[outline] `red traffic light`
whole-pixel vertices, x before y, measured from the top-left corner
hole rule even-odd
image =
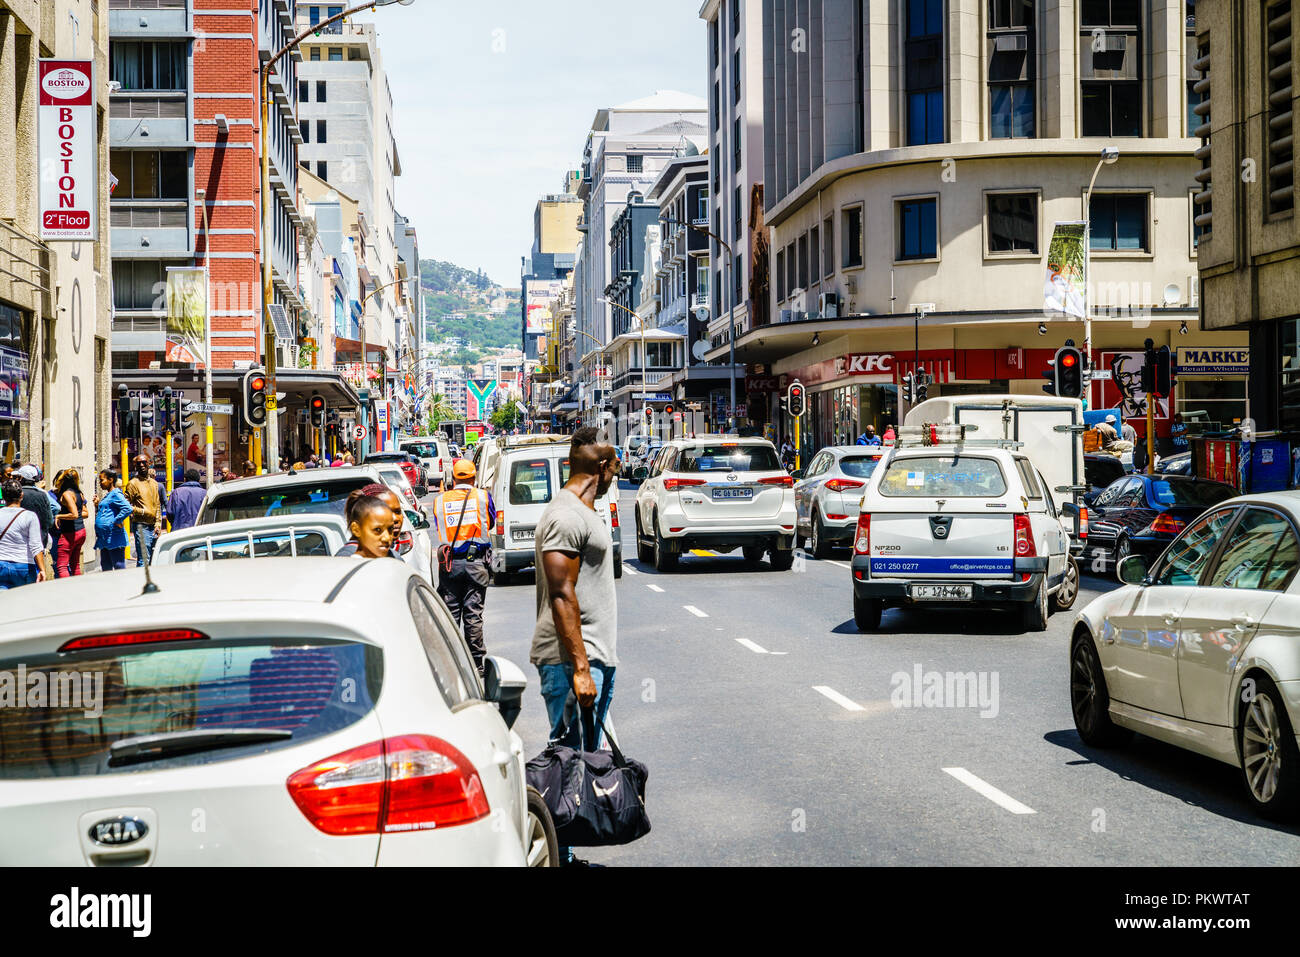
[[[325,404],[323,398],[319,396],[313,396],[310,400],[310,407],[313,412],[318,412],[323,410]]]
[[[673,406],[670,404],[664,406],[664,413],[667,415],[672,415],[673,411]]]
[[[252,390],[256,392],[264,391],[266,384],[266,378],[259,376],[255,376],[249,380],[249,385]]]
[[[1060,357],[1060,363],[1062,366],[1067,368],[1072,367],[1078,362],[1077,357],[1073,352],[1068,352]]]

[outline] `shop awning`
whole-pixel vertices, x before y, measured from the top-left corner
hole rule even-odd
[[[359,407],[359,398],[354,389],[338,373],[330,370],[296,369],[283,368],[277,370],[276,381],[277,391],[287,395],[283,405],[296,407],[305,404],[313,391],[322,395],[330,408],[353,409]],[[184,388],[188,391],[204,388],[204,372],[200,369],[119,369],[112,372],[113,388],[122,383],[130,389],[146,389],[154,385],[160,389],[165,386]],[[212,375],[214,391],[223,395],[238,394],[241,388],[245,369],[214,369]]]
[[[361,344],[359,339],[352,339],[335,336],[335,361],[339,363],[361,363]],[[366,350],[368,360],[372,365],[386,361],[386,350],[383,344],[367,341]]]

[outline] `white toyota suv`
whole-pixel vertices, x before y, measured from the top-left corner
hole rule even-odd
[[[643,480],[636,497],[635,518],[638,560],[653,563],[659,571],[671,571],[682,553],[697,546],[727,553],[739,547],[748,560],[755,563],[768,551],[775,570],[787,570],[792,566],[796,517],[792,477],[782,467],[774,445],[765,439],[717,435],[672,439],[659,452],[650,465],[636,468],[632,478]]]
[[[1044,478],[1027,456],[1008,447],[981,447],[974,443],[897,448],[870,476],[863,496],[855,535],[852,565],[854,615],[859,631],[877,630],[884,607],[935,603],[950,605],[1007,605],[1021,608],[1026,631],[1045,630],[1050,609],[1069,609],[1078,593],[1078,570],[1069,552],[1070,541],[1062,516],[1074,517],[1076,506],[1067,503],[1059,513]]]

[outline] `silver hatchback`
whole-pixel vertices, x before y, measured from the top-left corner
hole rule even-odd
[[[805,470],[795,475],[796,482],[794,487],[798,534],[800,546],[805,542],[816,558],[827,558],[834,545],[851,546],[858,517],[860,501],[868,478],[890,448],[882,446],[828,446],[816,454]]]

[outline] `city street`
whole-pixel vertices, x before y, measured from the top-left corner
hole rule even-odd
[[[580,852],[580,856],[611,865],[1208,865],[1288,865],[1300,858],[1300,830],[1271,824],[1252,813],[1237,769],[1139,736],[1125,748],[1103,752],[1083,746],[1075,730],[1068,699],[1067,640],[1075,612],[1115,582],[1086,574],[1074,611],[1054,615],[1043,635],[1020,634],[1018,617],[987,612],[886,613],[880,634],[860,635],[852,622],[847,551],[784,573],[746,566],[739,554],[684,559],[675,574],[662,575],[636,561],[631,537],[633,488],[623,483],[624,575],[618,583],[620,659],[612,712],[624,751],[651,768],[646,799],[654,831],[633,845]],[[486,617],[488,651],[523,666],[531,681],[517,728],[530,755],[543,749],[547,728],[534,668],[526,662],[536,605],[531,571],[513,585],[489,590]],[[912,677],[918,667],[923,671],[985,673],[996,707],[894,707],[895,673]]]

